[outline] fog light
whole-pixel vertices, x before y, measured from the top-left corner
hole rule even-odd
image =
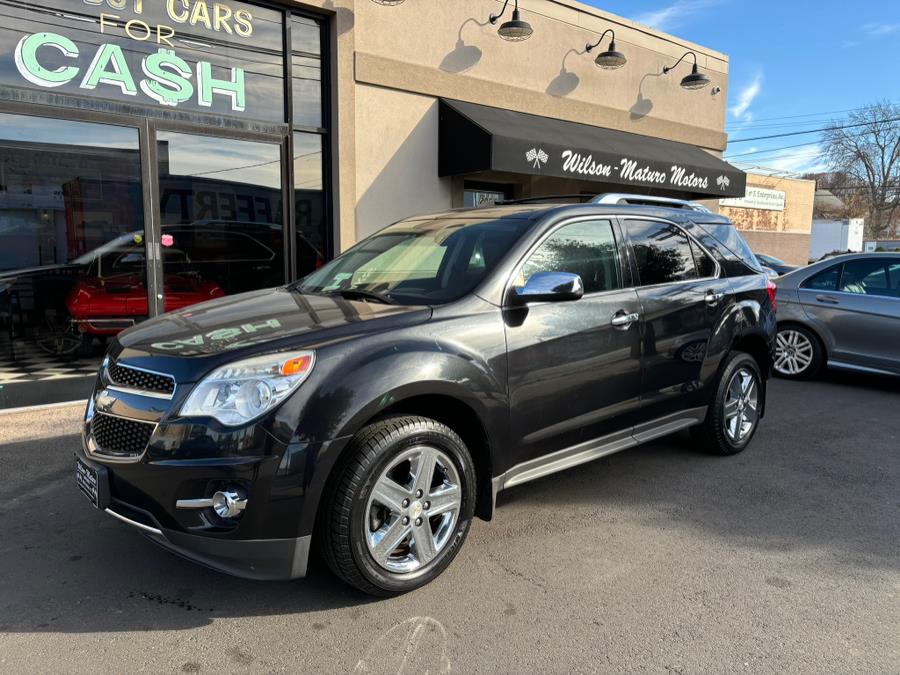
[[[220,518],[236,518],[240,516],[246,508],[247,500],[244,495],[233,491],[219,491],[214,494],[212,498],[212,507]]]

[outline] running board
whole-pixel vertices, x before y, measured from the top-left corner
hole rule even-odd
[[[497,494],[504,489],[525,483],[607,456],[699,424],[705,420],[708,408],[704,406],[672,414],[637,426],[627,430],[582,443],[551,454],[518,464],[492,480],[492,497],[495,504]]]

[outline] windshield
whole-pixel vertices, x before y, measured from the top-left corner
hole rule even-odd
[[[305,293],[336,294],[403,304],[434,305],[457,300],[473,290],[500,261],[514,243],[530,225],[531,221],[524,219],[458,219],[454,218],[404,222],[393,225],[366,239],[299,283],[298,288]]]

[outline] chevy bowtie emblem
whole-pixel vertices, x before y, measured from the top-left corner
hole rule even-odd
[[[730,184],[730,180],[727,176],[719,176],[717,180],[717,184],[719,185],[720,189],[724,191]]]
[[[541,149],[533,148],[526,153],[526,161],[530,162],[535,169],[539,169],[548,162],[549,156]]]

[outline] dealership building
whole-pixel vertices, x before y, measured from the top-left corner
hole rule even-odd
[[[136,322],[213,298],[279,284],[304,276],[356,241],[405,216],[508,199],[617,192],[693,199],[718,209],[719,199],[743,197],[747,176],[722,160],[729,66],[727,56],[571,0],[522,0],[514,22],[515,1],[493,0],[319,0],[291,3],[192,0],[0,0],[0,408],[85,399],[108,340]]]

